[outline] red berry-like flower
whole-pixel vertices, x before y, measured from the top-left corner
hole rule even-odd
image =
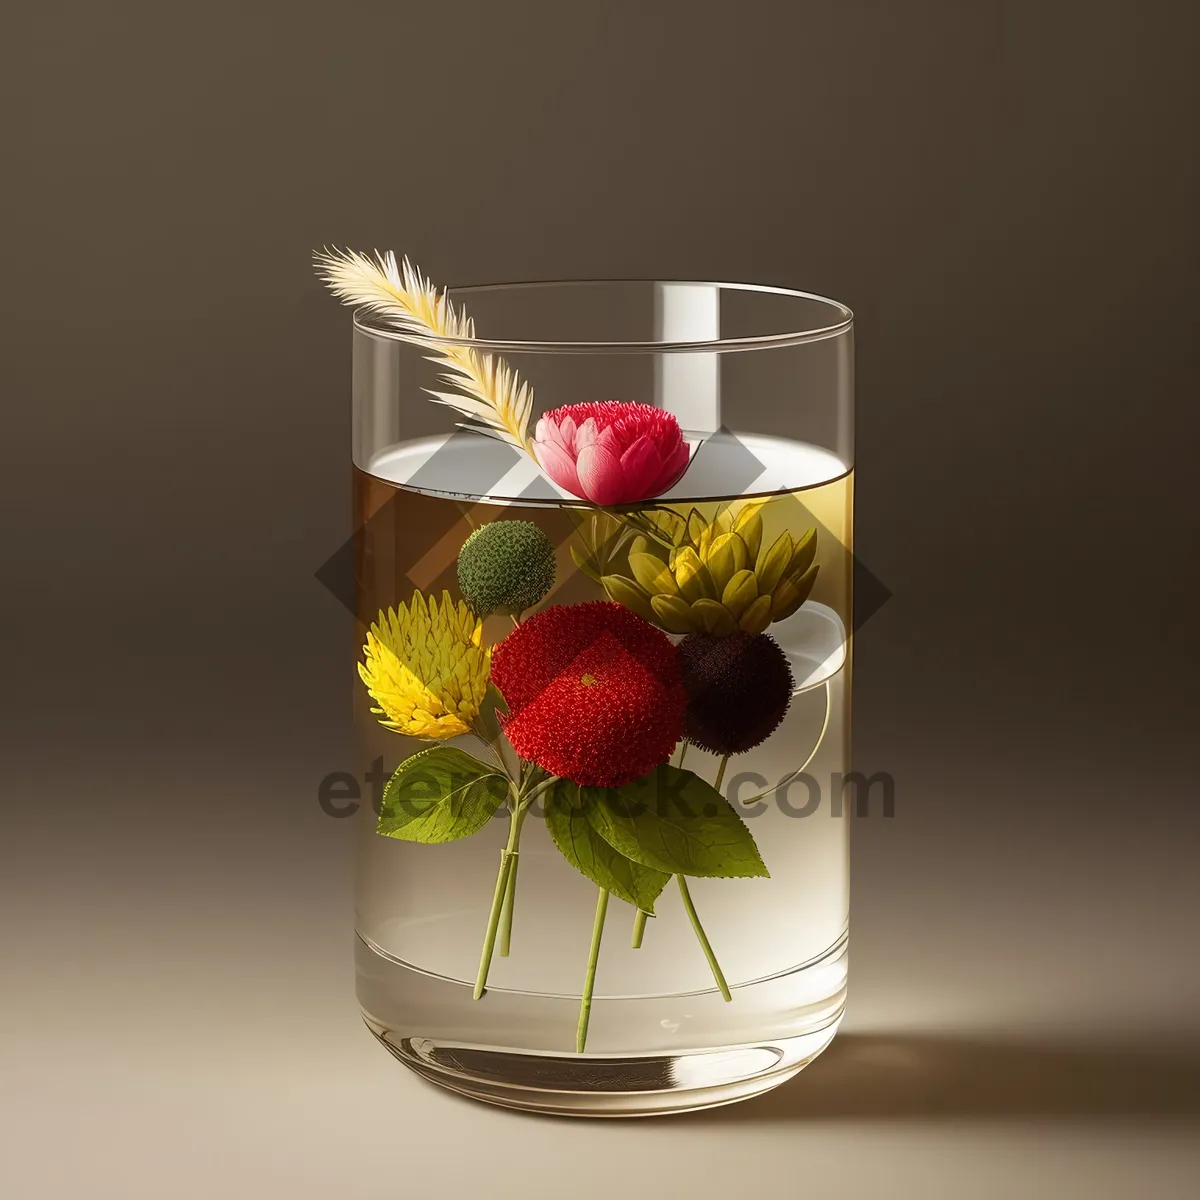
[[[668,759],[680,737],[686,700],[676,650],[665,634],[622,605],[599,601],[547,608],[528,619],[493,649],[491,675],[509,707],[503,729],[519,756],[580,785],[614,787],[641,777]]]

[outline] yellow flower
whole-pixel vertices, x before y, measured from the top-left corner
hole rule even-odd
[[[416,591],[409,605],[381,612],[367,635],[364,663],[359,663],[359,673],[373,699],[381,706],[371,711],[380,715],[382,725],[397,732],[421,738],[444,739],[467,733],[479,712],[487,688],[490,664],[490,651],[481,645],[481,623],[462,601],[454,602],[448,592],[443,592],[440,604]]]
[[[710,522],[694,508],[687,517],[663,508],[644,514],[658,537],[671,543],[665,555],[659,544],[643,536],[634,537],[626,557],[630,574],[604,574],[600,580],[609,598],[636,611],[646,619],[672,633],[704,632],[722,637],[738,630],[754,634],[793,614],[810,595],[818,573],[816,528],[811,528],[795,539],[786,529],[769,545],[764,545],[761,510],[767,501],[750,501],[735,512],[729,505],[721,507]]]

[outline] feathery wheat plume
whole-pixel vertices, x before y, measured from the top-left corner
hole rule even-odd
[[[531,453],[531,442],[527,429],[533,404],[533,389],[502,359],[466,346],[442,345],[424,338],[474,338],[474,323],[460,310],[456,311],[445,290],[440,292],[405,258],[399,267],[393,251],[375,252],[374,257],[352,250],[326,249],[313,255],[317,272],[333,293],[347,305],[371,309],[413,336],[430,350],[429,360],[446,366],[442,382],[458,390],[449,393],[427,389],[435,400],[457,410],[483,432]]]

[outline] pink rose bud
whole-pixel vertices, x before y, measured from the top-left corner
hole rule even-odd
[[[675,416],[663,410],[643,403],[604,401],[565,405],[547,412],[537,422],[533,447],[539,465],[554,482],[572,494],[600,506],[629,504],[659,496],[677,482],[688,466],[689,452]]]

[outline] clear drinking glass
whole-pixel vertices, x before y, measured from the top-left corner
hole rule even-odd
[[[484,1101],[552,1113],[613,1116],[689,1110],[749,1097],[787,1080],[820,1053],[834,1036],[846,1001],[848,826],[841,803],[842,776],[849,771],[852,549],[853,315],[835,301],[784,289],[704,282],[602,281],[502,285],[451,290],[450,297],[475,321],[472,339],[420,339],[360,310],[354,322],[353,442],[359,646],[381,612],[421,597],[461,597],[456,558],[471,532],[500,519],[535,523],[554,546],[554,587],[535,610],[607,599],[634,607],[680,644],[689,629],[728,628],[720,607],[733,574],[743,572],[726,608],[735,614],[765,594],[766,631],[791,666],[790,700],[781,723],[760,745],[729,756],[682,744],[669,761],[717,788],[740,819],[769,877],[663,876],[653,916],[601,889],[568,860],[549,827],[543,794],[526,813],[509,882],[497,873],[514,830],[509,800],[472,836],[429,845],[380,834],[372,807],[363,805],[357,876],[357,988],[367,1026],[396,1057],[429,1080]],[[516,371],[534,390],[533,414],[586,401],[640,401],[674,413],[690,447],[691,465],[670,491],[648,503],[600,510],[558,488],[528,455],[462,424],[460,414],[430,397],[444,390],[445,354],[469,352]],[[386,728],[362,685],[357,692],[365,759],[380,782],[424,743]],[[481,644],[494,647],[515,630],[513,615],[484,619]],[[745,712],[758,705],[759,681],[741,679],[728,695]],[[502,916],[479,998],[481,961],[498,910]],[[449,743],[485,759],[485,747],[470,733]],[[657,609],[653,559],[665,565],[661,594]],[[811,590],[792,612],[798,572]],[[679,584],[682,562],[704,565]],[[713,543],[735,530],[721,557]]]

